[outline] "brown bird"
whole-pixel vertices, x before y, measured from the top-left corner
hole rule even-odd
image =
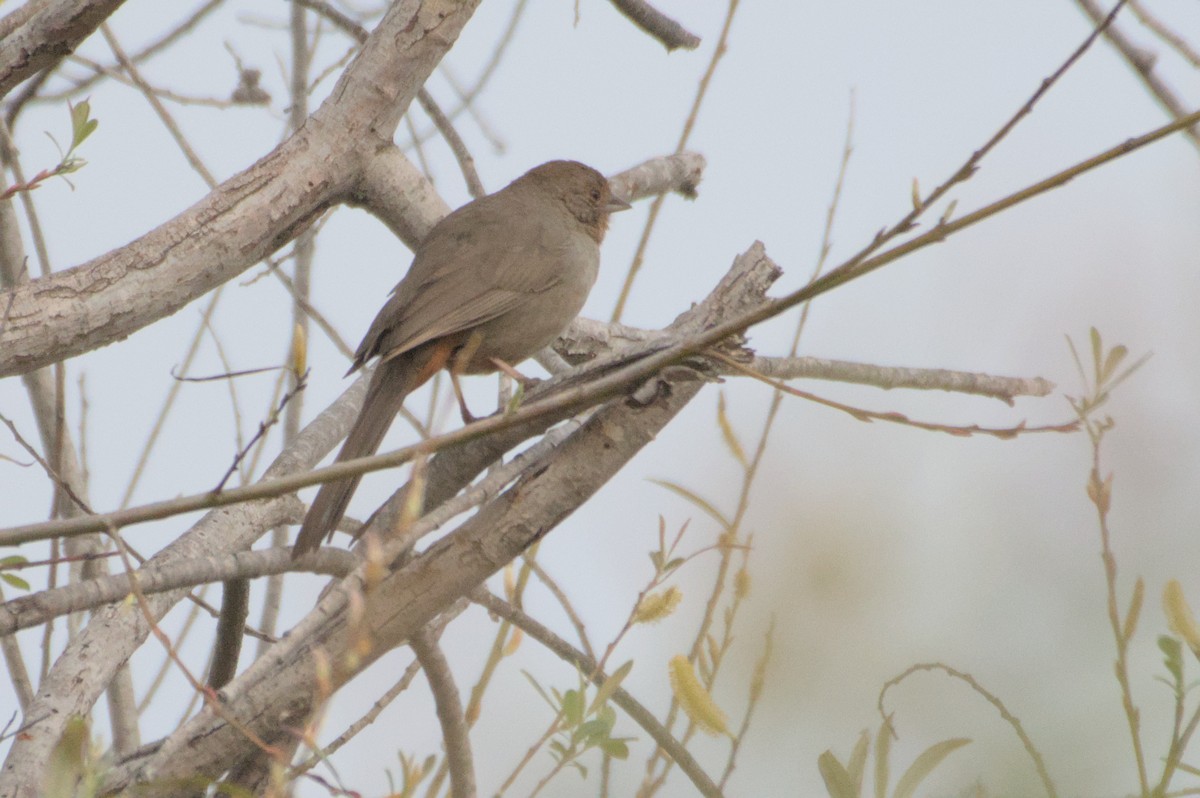
[[[631,207],[612,195],[607,180],[596,170],[575,161],[554,161],[534,168],[504,188],[464,205],[436,224],[418,247],[410,269],[378,313],[357,350],[349,375],[373,357],[379,356],[361,411],[335,461],[342,461],[374,454],[407,395],[444,367],[456,373],[478,374],[508,369],[551,343],[578,314],[597,276],[600,244],[606,231],[610,213]],[[322,485],[304,520],[292,552],[294,558],[317,548],[341,520],[361,477],[357,476]]]

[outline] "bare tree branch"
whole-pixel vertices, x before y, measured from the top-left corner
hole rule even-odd
[[[27,7],[19,8],[0,20],[0,98],[4,97],[16,86],[39,71],[55,64],[72,51],[122,4],[124,0],[51,0],[43,3],[29,3]]]
[[[469,729],[465,719],[459,693],[448,662],[437,640],[437,636],[431,628],[427,627],[413,635],[409,643],[426,675],[434,699],[442,731],[450,780],[450,798],[474,798],[476,791],[473,758],[469,738]]]
[[[324,597],[315,609],[267,657],[254,663],[224,690],[228,706],[240,712],[252,707],[252,717],[237,717],[256,733],[270,736],[262,726],[299,722],[313,710],[313,649],[332,652],[329,686],[335,690],[388,650],[403,642],[454,601],[463,596],[531,544],[545,535],[617,472],[661,430],[703,387],[704,379],[689,368],[673,368],[629,397],[609,402],[556,449],[552,462],[529,472],[500,496],[484,505],[475,516],[417,558],[364,591],[361,569]],[[136,782],[170,781],[182,774],[219,772],[233,765],[243,748],[239,733],[206,710],[171,736],[159,752],[135,771],[116,771],[108,787],[118,790]],[[685,313],[679,325],[704,329],[722,316],[762,302],[762,293],[779,272],[758,246],[739,259],[709,300]],[[349,634],[372,641],[370,651],[347,660],[340,653],[350,651]],[[352,630],[347,624],[348,598],[360,594],[363,608]],[[388,562],[390,549],[385,546],[382,562]]]
[[[308,572],[333,576],[346,576],[357,563],[353,555],[343,550],[324,548],[293,561],[287,548],[238,552],[202,557],[162,564],[147,564],[136,572],[141,590],[148,595],[237,578],[250,579],[293,571]],[[92,579],[12,599],[0,605],[0,636],[6,636],[20,630],[40,625],[51,618],[79,611],[94,610],[107,604],[123,601],[129,594],[129,577],[125,573]],[[297,501],[288,520],[296,522],[303,516],[303,509]]]
[[[661,42],[670,51],[678,48],[695,49],[700,45],[701,39],[687,30],[681,25],[643,0],[611,0],[614,7],[645,32]]]
[[[1187,113],[1187,109],[1175,92],[1155,70],[1157,55],[1153,52],[1139,46],[1120,28],[1113,23],[1103,28],[1105,37],[1121,55],[1149,92],[1172,119],[1178,119]],[[1093,0],[1076,0],[1077,6],[1099,27],[1105,19],[1104,13]],[[1196,148],[1200,148],[1200,129],[1193,126],[1183,130]]]
[[[376,149],[389,141],[400,117],[472,13],[479,0],[412,0],[394,3],[328,98],[302,129],[253,166],[225,182],[196,205],[127,246],[82,265],[31,282],[0,295],[0,307],[7,307],[7,318],[0,330],[0,376],[25,372],[114,342],[169,314],[239,274],[298,235],[331,205],[352,193]]]
[[[1011,405],[1017,396],[1047,396],[1055,390],[1055,384],[1041,377],[1024,378],[995,376],[981,373],[929,368],[891,367],[812,357],[757,357],[746,366],[766,376],[778,379],[811,378],[868,385],[884,389],[942,390],[995,398]]]

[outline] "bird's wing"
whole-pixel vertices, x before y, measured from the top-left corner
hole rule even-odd
[[[529,262],[554,262],[564,245],[536,215],[522,213],[498,214],[478,201],[455,212],[447,221],[455,224],[440,223],[421,244],[408,274],[398,285],[373,322],[356,353],[355,368],[377,354],[386,360],[434,339],[463,332],[518,308],[527,296],[548,290],[562,281],[559,271],[528,268]]]

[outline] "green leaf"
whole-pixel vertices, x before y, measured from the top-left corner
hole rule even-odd
[[[62,737],[50,753],[45,772],[47,777],[42,786],[43,790],[40,794],[49,798],[75,798],[77,784],[85,778],[88,768],[88,756],[90,745],[87,720],[79,716],[74,716],[67,721]]]
[[[874,785],[876,798],[886,798],[888,784],[890,777],[889,769],[890,747],[892,741],[893,731],[890,714],[881,726],[876,735],[875,766],[874,771]]]
[[[85,141],[98,126],[98,121],[90,118],[90,102],[86,99],[75,105],[69,105],[72,128],[72,144],[70,150],[74,150]]]
[[[1122,373],[1111,380],[1108,387],[1112,389],[1119,385],[1140,368],[1152,357],[1153,353],[1147,353],[1140,358],[1134,363],[1127,368]]]
[[[1131,641],[1134,634],[1144,599],[1144,580],[1139,576],[1136,581],[1121,632],[1123,639],[1127,642]]]
[[[1071,354],[1082,382],[1086,385],[1087,381],[1087,375],[1072,338],[1068,335],[1065,337]]]
[[[522,669],[521,672],[527,679],[539,695],[545,700],[552,710],[556,712],[560,711],[560,704],[555,702],[546,692],[528,671]]]
[[[504,414],[506,416],[510,415],[520,409],[522,403],[524,398],[524,387],[521,383],[517,383],[517,386],[505,407]]]
[[[727,447],[738,462],[744,468],[748,466],[744,448],[738,438],[727,415],[724,391],[720,391],[718,395],[717,418],[722,437]]]
[[[74,105],[68,102],[72,124],[72,129],[76,129],[82,126],[87,120],[90,114],[90,100],[86,99]]]
[[[627,760],[629,753],[629,749],[625,740],[609,738],[597,743],[600,750],[608,756],[614,759],[621,760]]]
[[[953,751],[969,743],[970,739],[962,738],[954,738],[932,745],[916,758],[910,767],[899,779],[893,794],[894,798],[911,798],[922,781]]]
[[[0,568],[4,568],[12,566],[23,565],[27,564],[28,560],[25,556],[19,555],[12,555],[0,558]]]
[[[580,724],[584,716],[583,694],[577,690],[567,690],[563,697],[562,706],[565,727],[574,728]]]
[[[830,798],[859,798],[856,794],[851,776],[831,751],[827,750],[818,757],[818,767]]]
[[[29,583],[24,579],[13,574],[5,573],[0,573],[0,580],[16,589],[28,592],[31,588]]]
[[[1116,371],[1120,364],[1128,354],[1128,349],[1123,345],[1117,345],[1107,353],[1103,367],[1103,379],[1107,382]]]
[[[939,220],[939,225],[944,225],[948,223],[952,217],[957,205],[957,200],[955,199],[949,202],[942,215]]]
[[[598,690],[588,710],[589,715],[605,704],[632,670],[634,661],[630,660],[623,664],[607,677]]]
[[[713,635],[710,633],[705,636],[706,652],[709,663],[715,666],[721,661],[721,646]]]
[[[718,522],[724,530],[729,530],[732,526],[731,522],[718,510],[711,504],[692,491],[677,484],[666,480],[650,479],[652,483],[671,491],[698,507]]]
[[[88,120],[77,139],[80,144],[94,132],[98,127],[98,120],[94,119]]]
[[[594,746],[599,744],[603,740],[608,738],[612,727],[600,719],[594,719],[585,722],[580,725],[576,732],[577,737],[589,746]]]
[[[1175,686],[1181,685],[1183,681],[1182,645],[1180,639],[1166,635],[1160,635],[1157,640],[1158,646],[1164,655],[1164,665],[1174,678]]]
[[[862,785],[870,739],[869,732],[863,730],[850,756],[847,766],[847,770],[853,782],[856,796],[861,794]]]

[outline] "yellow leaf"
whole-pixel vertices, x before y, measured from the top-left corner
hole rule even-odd
[[[677,655],[669,661],[670,681],[674,695],[691,720],[703,731],[711,735],[728,734],[725,716],[697,677],[691,664],[685,655]]]
[[[745,566],[736,572],[734,579],[734,587],[735,597],[739,600],[743,600],[748,597],[751,587],[751,577]]]
[[[514,627],[508,641],[503,650],[502,655],[506,657],[515,653],[519,647],[523,639],[523,630],[518,627]]]
[[[1180,584],[1176,579],[1170,579],[1164,588],[1163,601],[1164,610],[1170,630],[1183,639],[1195,654],[1200,658],[1200,629],[1197,625],[1193,612],[1187,602]]]
[[[646,595],[639,603],[633,617],[633,623],[655,623],[671,615],[681,601],[682,593],[677,587],[671,586],[665,590]]]
[[[292,342],[289,360],[291,369],[296,380],[301,380],[306,373],[307,351],[306,335],[304,329],[300,324],[295,324],[293,331]]]
[[[720,391],[718,395],[717,418],[724,442],[730,450],[734,457],[744,468],[748,465],[744,449],[739,441],[726,412],[726,406],[724,392]]]

